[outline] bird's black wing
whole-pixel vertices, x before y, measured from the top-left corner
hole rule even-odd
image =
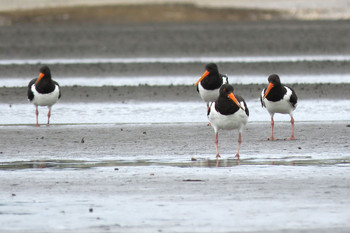
[[[34,79],[32,79],[29,83],[28,85],[27,96],[30,101],[32,101],[34,99],[34,95],[32,91],[31,90],[32,85],[35,84],[36,80],[37,82],[37,78]]]
[[[260,96],[260,100],[262,107],[266,107],[263,101],[263,97],[261,93]],[[265,93],[266,92],[266,88],[265,87],[262,93]]]
[[[209,108],[207,110],[207,116],[209,117],[211,107],[214,102],[212,102],[211,104],[210,102]]]
[[[247,105],[244,99],[243,99],[245,110],[245,111],[247,115],[248,117],[249,115],[249,110]]]
[[[55,84],[53,85],[57,85],[59,89],[59,95],[58,97],[60,100],[61,96],[61,90],[60,86],[57,82],[53,80],[52,82]]]
[[[249,115],[249,110],[247,105],[245,101],[241,96],[237,95],[235,95],[237,100],[241,103],[242,101],[244,104],[245,111],[247,115],[248,117]]]
[[[290,101],[293,107],[297,107],[296,106],[298,99],[298,98],[295,92],[292,88],[288,87],[292,92],[292,94],[290,98]]]

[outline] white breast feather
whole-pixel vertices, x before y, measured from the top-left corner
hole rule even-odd
[[[59,88],[56,84],[55,87],[55,88],[53,92],[46,94],[42,94],[38,92],[37,91],[35,88],[35,84],[33,84],[31,88],[31,92],[32,91],[34,95],[34,99],[31,101],[34,105],[41,106],[51,106],[55,104],[58,100],[59,92]]]
[[[204,89],[200,84],[199,86],[199,93],[201,97],[204,101],[208,103],[208,102],[212,102],[216,101],[219,96],[219,88],[214,90],[208,90]]]
[[[238,110],[238,111],[231,115],[223,115],[216,111],[215,107],[215,103],[214,102],[211,106],[209,117],[209,120],[215,131],[216,132],[221,129],[224,130],[229,130],[238,129],[241,133],[243,129],[243,127],[247,124],[248,118],[248,117],[245,112],[241,109]],[[242,107],[244,107],[243,102],[242,103]]]

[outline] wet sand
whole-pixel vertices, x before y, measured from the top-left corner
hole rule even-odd
[[[1,59],[49,58],[128,57],[167,57],[202,56],[254,56],[311,54],[315,55],[330,54],[349,54],[350,50],[347,38],[350,34],[349,20],[319,21],[304,21],[282,20],[260,21],[235,21],[213,22],[208,21],[179,23],[120,23],[116,22],[108,23],[89,22],[81,23],[73,22],[49,24],[32,23],[0,27],[2,46]],[[90,67],[86,65],[81,67],[77,66],[63,67],[59,65],[58,74],[69,68],[66,72],[79,71],[85,75],[95,70],[104,73],[127,70],[128,66],[124,65],[117,69],[107,65]],[[171,70],[170,66],[165,68],[172,71],[185,72],[191,72],[194,64],[184,65],[183,70],[178,66]],[[297,63],[306,72],[311,63]],[[349,64],[333,63],[340,69]],[[129,67],[137,72],[141,66]],[[328,63],[317,66],[316,71]],[[253,72],[245,67],[245,72]],[[332,63],[326,68],[332,68]],[[282,64],[283,68],[289,64]],[[288,70],[293,71],[293,66]],[[15,69],[15,66],[8,69]],[[238,64],[235,69],[239,68]],[[269,64],[261,64],[265,66]]]
[[[201,124],[97,125],[54,125],[50,127],[16,126],[1,127],[1,184],[0,201],[1,205],[0,232],[183,232],[345,232],[350,229],[349,218],[349,149],[348,138],[350,127],[344,123],[296,123],[296,141],[283,141],[289,134],[290,124],[276,122],[276,136],[279,140],[274,142],[268,141],[269,123],[249,123],[243,135],[240,164],[233,158],[237,147],[237,132],[221,132],[219,139],[221,155],[220,168],[216,168],[214,138],[214,133],[211,127]]]
[[[276,122],[276,142],[266,141],[270,131],[270,122],[249,122],[243,136],[240,167],[233,158],[237,145],[237,132],[222,132],[219,139],[221,155],[220,168],[215,168],[214,132],[211,127],[200,124],[88,124],[43,126],[39,128],[21,124],[1,126],[0,171],[0,232],[236,232],[346,232],[350,230],[349,219],[349,122],[300,122],[296,121],[296,141],[283,141],[290,133],[289,122]],[[350,28],[348,21],[269,21],[265,22],[246,22],[167,24],[121,24],[92,22],[88,24],[71,23],[43,24],[20,24],[9,27],[0,27],[2,47],[1,59],[13,59],[97,57],[218,56],[321,54],[349,54],[349,39]],[[150,102],[155,101],[200,101],[194,86],[83,87],[85,86],[63,87],[62,102],[119,102],[131,100]],[[95,77],[141,75],[192,75],[197,78],[203,71],[205,64],[161,64],[78,64],[50,66],[56,77]],[[349,62],[325,62],[223,64],[218,65],[226,73],[267,75],[272,72],[282,74],[349,74]],[[292,84],[300,99],[349,99],[349,84]],[[35,77],[41,64],[29,65],[2,65],[0,78]],[[9,104],[26,102],[25,87],[7,88],[0,88],[1,102]],[[236,90],[247,99],[257,98],[264,85],[236,85]]]
[[[28,172],[28,176],[17,176],[22,172],[9,172],[3,180],[12,184],[3,186],[9,191],[5,198],[7,205],[2,207],[3,213],[1,220],[7,221],[6,228],[1,232],[166,232],[303,232],[349,232],[348,213],[349,184],[348,168],[340,167],[335,171],[326,166],[321,167],[263,166],[240,166],[227,169],[159,167],[118,167],[118,171],[113,168],[81,169],[75,170],[47,170],[44,174],[42,169],[35,169]],[[19,223],[26,228],[21,229]],[[12,218],[7,217],[12,214]]]
[[[43,125],[39,128],[32,126],[5,126],[1,127],[2,158],[8,160],[13,156],[27,160],[35,160],[35,156],[60,157],[75,159],[83,158],[100,159],[106,156],[117,157],[131,157],[139,155],[152,156],[177,156],[182,160],[188,161],[193,157],[202,158],[202,154],[212,159],[215,159],[214,134],[212,128],[201,123],[186,124],[130,124],[84,125],[53,125],[49,127]],[[270,131],[270,122],[264,123],[249,123],[244,133],[244,142],[242,148],[242,159],[253,157],[254,158],[271,154],[296,156],[300,155],[304,156],[322,154],[328,159],[330,155],[349,155],[348,137],[350,128],[347,122],[334,122],[310,123],[304,122],[296,123],[296,136],[298,140],[292,141],[282,140],[290,136],[290,124],[286,122],[276,122],[276,137],[281,140],[274,142],[267,141]],[[234,131],[222,131],[220,139],[223,154],[234,155],[236,150],[238,133]],[[84,137],[84,144],[80,141]]]

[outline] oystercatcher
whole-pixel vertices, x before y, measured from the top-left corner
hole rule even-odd
[[[233,94],[234,88],[229,84],[223,84],[220,89],[220,94],[217,100],[211,104],[207,114],[215,133],[216,159],[220,158],[218,147],[218,132],[220,129],[225,130],[229,130],[238,129],[239,133],[238,138],[238,149],[235,157],[239,160],[239,156],[240,148],[242,140],[242,131],[244,127],[247,123],[249,115],[249,111],[246,103],[242,97]]]
[[[275,113],[288,114],[291,116],[292,134],[287,140],[291,140],[295,139],[294,130],[294,123],[293,112],[296,108],[298,99],[296,94],[293,89],[287,86],[281,84],[279,76],[277,74],[273,74],[268,77],[269,84],[267,88],[263,89],[260,98],[262,106],[266,108],[269,113],[271,117],[271,135],[269,140],[275,140],[273,134],[274,124],[274,120],[273,118]]]
[[[51,110],[52,106],[56,103],[61,96],[60,86],[57,82],[51,79],[51,74],[50,70],[47,65],[40,68],[40,72],[39,77],[30,81],[28,85],[28,93],[27,91],[28,100],[34,104],[36,108],[36,126],[39,126],[38,119],[39,110],[38,112],[38,106],[48,106],[49,111],[48,112],[48,117],[47,126],[49,126],[50,122]]]
[[[219,96],[219,91],[221,86],[228,83],[228,77],[225,75],[219,73],[217,65],[214,63],[210,63],[206,65],[206,70],[204,73],[195,84],[197,87],[197,91],[202,99],[206,102],[207,106],[207,111],[209,108],[209,103],[212,102],[216,101]]]

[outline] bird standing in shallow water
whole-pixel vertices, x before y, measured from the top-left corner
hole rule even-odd
[[[238,140],[238,149],[235,157],[239,160],[239,156],[240,148],[242,140],[242,131],[244,127],[247,123],[249,115],[249,111],[245,101],[242,97],[233,94],[234,90],[232,86],[228,84],[223,84],[220,89],[220,94],[217,100],[211,104],[208,110],[208,117],[212,127],[214,128],[215,135],[216,157],[217,159],[220,158],[218,147],[218,132],[220,129],[225,130],[229,130],[238,129],[239,133]]]
[[[29,101],[35,105],[36,109],[36,126],[39,126],[38,119],[39,112],[38,110],[38,106],[48,106],[49,111],[48,112],[48,117],[47,126],[49,126],[50,122],[51,110],[52,106],[56,103],[61,96],[60,86],[57,82],[51,79],[51,74],[50,69],[46,66],[40,67],[40,72],[39,77],[30,81],[28,85],[28,89],[27,96]]]
[[[199,80],[194,84],[197,85],[197,90],[201,98],[206,102],[207,106],[207,111],[209,108],[209,103],[212,102],[216,101],[219,96],[219,91],[221,86],[228,83],[228,77],[225,75],[219,73],[217,65],[214,63],[210,63],[206,65],[206,70]]]
[[[281,84],[279,76],[277,74],[273,74],[268,77],[269,86],[262,91],[260,98],[262,106],[266,108],[269,113],[271,117],[271,135],[269,140],[275,140],[273,135],[274,125],[274,120],[273,118],[275,113],[288,114],[291,116],[292,134],[287,140],[291,140],[295,139],[294,130],[294,123],[293,112],[296,108],[298,99],[293,89]]]

